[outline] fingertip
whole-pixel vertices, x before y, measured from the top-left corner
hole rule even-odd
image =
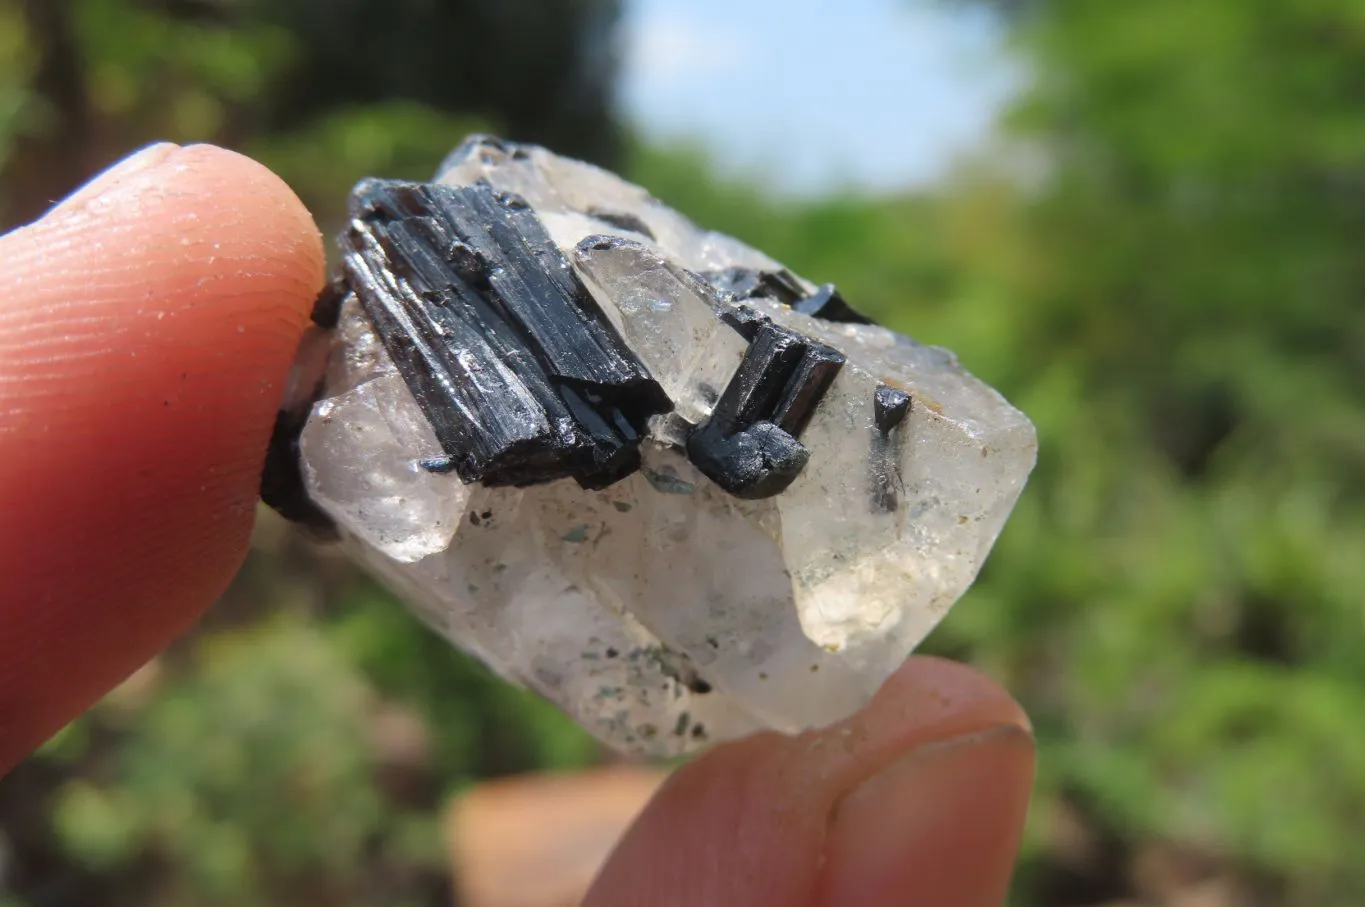
[[[1016,726],[1029,735],[1033,732],[1028,716],[1016,700],[994,679],[969,665],[933,656],[913,656],[884,683],[867,707],[851,720],[873,725],[892,736],[894,744],[903,748],[924,741],[947,739],[987,727]]]
[[[1033,737],[1016,725],[1008,724],[921,746],[908,751],[864,780],[837,802],[828,827],[815,905],[859,904],[868,907],[897,907],[912,893],[917,902],[953,907],[997,907],[1004,903],[1030,799],[1034,767]]]
[[[211,276],[224,281],[222,297],[231,297],[236,280],[255,281],[245,289],[274,292],[275,302],[306,314],[326,268],[321,238],[310,213],[287,184],[265,166],[239,153],[215,146],[159,143],[144,148],[93,178],[37,221],[0,238],[9,283],[19,283],[26,292],[0,302],[7,317],[20,318],[26,310],[41,319],[41,305],[76,287],[111,290],[109,278],[130,277],[143,283],[151,276],[147,268],[159,268],[154,285],[146,286],[148,309],[164,304],[178,274],[218,263],[220,274],[193,273],[196,278]],[[88,282],[65,269],[86,256],[96,271]],[[131,295],[117,300],[124,314],[134,314],[137,300]],[[120,265],[135,270],[120,275]]]
[[[158,142],[150,145],[128,156],[96,175],[69,195],[42,219],[46,220],[58,212],[70,210],[88,200],[99,196],[133,175],[159,164],[168,157],[181,151],[181,147],[171,142]]]
[[[50,734],[187,627],[222,590],[244,554],[259,486],[261,464],[282,389],[324,269],[320,236],[304,206],[279,178],[249,158],[211,146],[152,146],[98,177],[38,222],[0,238],[0,506],[7,541],[0,548],[0,571],[8,585],[0,606],[0,770]]]
[[[936,658],[914,657],[885,683],[867,707],[841,723],[794,737],[765,733],[715,748],[675,772],[628,833],[598,879],[586,904],[592,907],[638,903],[666,905],[768,905],[861,903],[867,907],[912,902],[916,890],[899,890],[907,865],[915,873],[938,872],[933,885],[920,886],[938,898],[925,903],[976,904],[1004,883],[1018,841],[1033,771],[1032,735],[1024,712],[1000,685],[970,667]],[[971,840],[989,876],[962,874],[945,863],[939,871],[910,852],[940,853],[924,844],[937,836],[943,841]],[[920,774],[900,770],[921,754],[949,750]],[[872,854],[867,841],[889,841],[889,846]],[[850,892],[883,899],[837,900]],[[862,855],[883,864],[851,862]]]
[[[259,276],[274,282],[254,289],[279,292],[278,302],[305,316],[310,311],[324,277],[325,261],[321,235],[310,212],[284,180],[264,165],[240,153],[212,145],[200,144],[180,147],[157,163],[156,170],[179,185],[181,194],[216,199],[218,209],[215,226],[221,231],[217,243],[241,243],[241,259],[250,261],[259,255],[263,272]]]

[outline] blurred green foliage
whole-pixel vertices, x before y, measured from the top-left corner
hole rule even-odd
[[[857,306],[920,339],[945,345],[1036,419],[1042,440],[1039,468],[979,583],[930,641],[930,650],[973,661],[1006,682],[1032,713],[1042,750],[1039,791],[1014,900],[1020,905],[1167,903],[1197,885],[1229,903],[1332,907],[1365,902],[1365,633],[1365,128],[1356,93],[1365,80],[1365,6],[1354,0],[1148,0],[997,0],[1029,79],[994,145],[931,191],[893,198],[843,197],[796,203],[715,178],[705,159],[686,150],[603,143],[611,65],[603,41],[614,5],[556,4],[584,32],[561,47],[562,72],[596,85],[597,109],[566,119],[562,104],[543,118],[491,93],[422,95],[391,49],[423,32],[416,12],[383,39],[372,83],[323,79],[365,3],[351,2],[321,38],[317,3],[242,4],[130,0],[0,1],[0,204],[9,220],[28,215],[99,164],[151,137],[229,141],[279,169],[326,223],[352,180],[368,173],[421,176],[471,127],[505,129],[615,163],[701,222],[729,230],[816,278],[836,281]],[[592,761],[602,755],[558,714],[458,657],[369,583],[269,526],[246,573],[204,627],[0,785],[0,823],[12,858],[0,877],[0,905],[79,904],[93,890],[104,904],[443,903],[438,811],[444,794],[486,774]],[[52,73],[65,34],[84,89]],[[491,46],[515,54],[512,24],[484,24]]]
[[[1033,80],[1007,122],[1022,159],[1037,163],[993,224],[976,223],[975,236],[1020,243],[1008,256],[970,255],[961,270],[1001,299],[987,318],[1011,311],[1012,344],[984,351],[979,364],[1022,382],[1013,396],[1039,423],[1044,454],[1037,478],[976,599],[939,641],[1007,671],[1031,708],[1043,745],[1044,799],[1065,794],[1121,839],[1171,838],[1270,877],[1285,904],[1350,904],[1365,901],[1365,724],[1365,568],[1365,255],[1365,129],[1355,93],[1365,77],[1365,7],[1353,2],[1244,3],[1239,0],[1168,0],[1128,6],[1092,0],[1038,1],[1016,12],[1015,33]],[[956,343],[967,362],[977,364],[969,340]]]

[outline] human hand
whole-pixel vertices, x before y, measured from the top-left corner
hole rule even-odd
[[[224,588],[246,552],[264,453],[298,340],[323,279],[324,261],[318,231],[301,203],[277,177],[244,157],[214,147],[157,145],[119,164],[32,225],[0,237],[0,673],[0,774],[190,626]],[[768,733],[714,748],[674,773],[625,837],[589,895],[586,905],[813,907],[817,905],[983,907],[1002,903],[1025,814],[1033,772],[1033,746],[1024,714],[1003,690],[965,666],[918,656],[897,673],[862,712],[835,726],[793,738]]]

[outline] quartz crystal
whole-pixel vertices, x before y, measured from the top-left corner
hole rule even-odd
[[[326,375],[295,444],[304,492],[359,560],[391,586],[427,624],[507,677],[548,697],[599,738],[620,749],[664,757],[763,728],[790,732],[842,718],[863,704],[973,581],[1034,466],[1036,442],[1031,422],[945,352],[869,323],[830,286],[816,287],[736,239],[702,229],[614,174],[537,148],[479,136],[459,146],[430,185],[367,180],[353,193],[350,226],[341,239],[346,273],[316,318],[332,332]]]

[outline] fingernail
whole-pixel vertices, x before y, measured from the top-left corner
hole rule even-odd
[[[163,142],[151,145],[125,158],[94,177],[88,182],[70,195],[62,203],[62,207],[88,202],[93,199],[102,196],[119,187],[131,178],[162,163],[180,149],[175,143]]]
[[[856,904],[871,907],[923,903],[946,907],[999,907],[1005,894],[1032,783],[1033,741],[1026,729],[1009,724],[917,748],[864,782],[839,803],[829,828],[821,904]]]

